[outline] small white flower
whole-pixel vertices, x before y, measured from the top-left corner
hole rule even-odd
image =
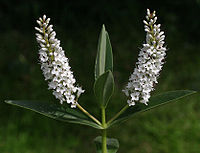
[[[43,18],[39,18],[39,20],[37,20],[39,27],[35,27],[35,29],[40,33],[36,33],[36,39],[39,44],[40,49],[39,50],[39,57],[41,65],[41,69],[42,69],[45,80],[49,80],[48,89],[53,89],[53,94],[56,98],[60,100],[60,103],[66,102],[70,104],[72,108],[75,108],[77,104],[77,101],[79,97],[84,91],[81,87],[75,86],[76,79],[75,81],[73,74],[74,73],[70,70],[71,68],[69,65],[68,59],[65,55],[64,50],[60,46],[60,42],[59,40],[55,38],[57,32],[53,31],[53,25],[49,25],[50,20],[51,19],[46,17],[44,14]]]
[[[165,57],[166,53],[166,48],[163,46],[165,37],[164,32],[160,30],[160,24],[155,24],[157,20],[157,18],[155,12],[155,10],[152,14],[148,8],[147,11],[146,20],[143,21],[144,25],[144,30],[147,32],[146,37],[146,42],[141,50],[139,54],[138,61],[136,64],[136,67],[130,77],[127,85],[123,91],[125,95],[129,97],[127,102],[129,106],[131,106],[135,105],[135,102],[139,102],[143,103],[147,105],[147,103],[149,100],[151,91],[155,90],[154,89],[154,84],[157,83],[157,79],[162,68],[164,62],[163,61]]]

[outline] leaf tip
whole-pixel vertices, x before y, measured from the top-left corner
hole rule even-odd
[[[13,102],[10,100],[4,100],[5,103],[11,104]]]
[[[198,92],[193,90],[194,95],[196,93]]]
[[[103,30],[106,34],[106,29],[104,23],[102,26],[102,32]]]

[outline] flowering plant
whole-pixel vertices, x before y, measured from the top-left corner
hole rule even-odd
[[[44,77],[48,82],[49,89],[52,90],[53,94],[61,103],[50,103],[35,101],[27,101],[7,100],[6,103],[15,105],[29,109],[51,118],[65,122],[87,125],[102,131],[102,136],[99,136],[94,140],[97,148],[97,153],[116,153],[119,147],[119,143],[117,139],[107,138],[107,129],[124,121],[133,116],[137,113],[145,111],[195,93],[195,91],[187,90],[180,90],[167,92],[151,97],[151,91],[153,91],[161,70],[163,66],[167,50],[164,43],[165,36],[163,31],[160,30],[161,25],[156,23],[157,19],[155,11],[151,13],[149,9],[147,11],[146,20],[143,21],[146,34],[146,40],[141,49],[139,55],[135,68],[129,79],[129,81],[123,91],[128,98],[127,103],[119,112],[107,121],[106,114],[106,107],[113,93],[114,89],[113,64],[113,60],[112,49],[108,33],[103,25],[99,38],[95,67],[95,76],[94,91],[101,113],[101,121],[99,117],[95,117],[82,107],[78,101],[79,97],[85,92],[81,87],[77,85],[73,73],[69,64],[69,59],[65,56],[65,52],[60,45],[60,41],[56,38],[56,34],[52,25],[49,25],[50,19],[45,15],[37,21],[39,27],[34,27],[37,31],[36,38],[39,45],[39,59]]]

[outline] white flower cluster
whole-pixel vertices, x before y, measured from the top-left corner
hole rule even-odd
[[[127,102],[128,102],[129,106],[134,105],[135,105],[135,102],[139,102],[143,103],[147,105],[147,101],[148,103],[150,96],[150,92],[155,89],[154,88],[155,83],[157,83],[157,79],[162,68],[164,61],[164,60],[166,53],[166,48],[162,45],[164,45],[164,40],[165,36],[163,31],[160,30],[160,24],[156,24],[157,16],[156,18],[155,11],[151,14],[149,9],[147,9],[147,13],[146,20],[143,21],[145,25],[144,28],[147,33],[146,36],[146,41],[141,50],[139,54],[138,62],[136,63],[136,67],[134,70],[133,74],[130,76],[129,81],[126,87],[123,91],[129,98]]]
[[[39,25],[39,28],[37,27],[34,28],[40,33],[36,33],[36,37],[37,41],[38,42],[40,47],[39,52],[39,57],[41,65],[41,69],[42,69],[45,80],[49,80],[49,85],[48,83],[49,89],[53,89],[53,95],[58,99],[59,99],[61,104],[65,101],[70,104],[71,104],[71,108],[76,107],[78,97],[81,96],[79,95],[85,91],[80,87],[74,85],[76,81],[74,78],[73,73],[70,69],[69,62],[68,58],[65,55],[64,50],[60,46],[60,42],[56,37],[55,39],[56,34],[54,30],[52,29],[53,25],[49,25],[50,18],[46,18],[46,15],[44,15],[43,18],[38,18],[40,19],[36,21]]]

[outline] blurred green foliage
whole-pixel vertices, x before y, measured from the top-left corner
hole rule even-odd
[[[200,41],[199,37],[200,33],[200,23],[199,19],[200,7],[199,1],[184,0],[148,1],[134,1],[130,0],[118,1],[111,0],[109,1],[66,1],[62,0],[58,1],[22,1],[1,0],[0,3],[0,77],[0,153],[7,153],[86,153],[95,152],[95,146],[91,140],[100,134],[94,129],[79,125],[67,124],[52,120],[32,112],[11,106],[3,103],[4,99],[17,99],[44,100],[55,101],[55,99],[47,88],[47,84],[44,80],[38,62],[38,50],[34,35],[35,20],[44,13],[53,20],[50,22],[53,24],[62,45],[66,52],[78,83],[86,90],[85,94],[80,98],[80,103],[97,116],[99,115],[94,96],[92,92],[94,79],[94,66],[99,32],[103,23],[104,23],[109,34],[113,49],[114,59],[114,74],[116,85],[115,93],[108,106],[110,117],[126,103],[125,97],[121,91],[126,84],[129,76],[132,72],[138,55],[139,49],[144,41],[145,35],[142,20],[145,18],[146,8],[157,10],[158,20],[162,25],[162,29],[166,32],[166,39],[168,50],[166,62],[154,94],[158,92],[179,89],[188,89],[199,90],[200,86]],[[200,143],[200,96],[198,95],[190,97],[180,101],[139,115],[118,127],[114,127],[110,132],[109,137],[119,138],[120,143],[119,153],[195,153],[200,152],[199,141]]]

